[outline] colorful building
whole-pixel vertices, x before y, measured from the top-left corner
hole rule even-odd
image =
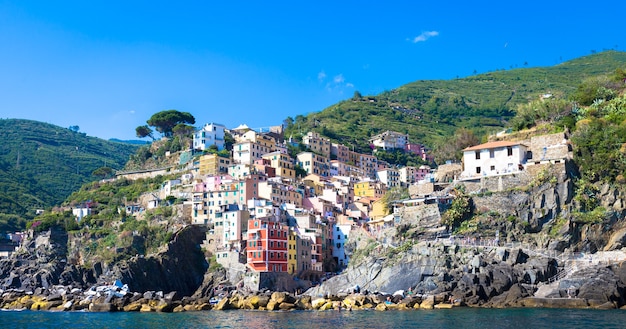
[[[259,219],[249,219],[248,224],[247,255],[247,266],[251,269],[258,272],[288,272],[288,237],[289,231],[287,226],[266,218]]]
[[[225,129],[224,125],[213,123],[205,124],[205,126],[194,133],[193,140],[193,148],[197,150],[204,150],[208,149],[211,145],[215,145],[218,150],[223,150],[225,146],[224,141]]]
[[[331,145],[330,140],[321,136],[315,132],[308,132],[302,139],[303,143],[311,150],[316,153],[320,154],[327,158],[330,158],[331,152]]]
[[[292,158],[288,155],[277,151],[274,152],[268,153],[262,156],[262,158],[269,161],[271,167],[275,168],[276,171],[275,175],[286,179],[295,180],[295,171],[294,162]]]
[[[297,155],[297,163],[309,174],[313,174],[318,175],[324,177],[330,177],[330,160],[328,157],[322,156],[312,152],[302,152]]]
[[[199,157],[197,165],[198,165],[198,171],[199,175],[213,175],[217,176],[223,173],[228,173],[228,168],[231,164],[231,159],[227,157],[223,157],[216,154],[206,154]]]

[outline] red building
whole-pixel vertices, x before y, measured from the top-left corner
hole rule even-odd
[[[248,224],[247,257],[247,266],[257,272],[287,272],[288,254],[288,236],[289,228],[285,225],[267,218],[261,218],[259,219],[249,219]]]

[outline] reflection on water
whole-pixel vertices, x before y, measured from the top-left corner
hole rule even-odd
[[[1,327],[22,328],[160,328],[302,328],[306,329],[345,328],[479,328],[483,329],[498,328],[624,328],[626,321],[626,312],[619,310],[604,311],[590,310],[520,309],[488,309],[460,308],[448,310],[420,310],[379,312],[375,311],[299,311],[277,312],[235,310],[231,311],[209,311],[168,314],[160,313],[129,313],[41,312],[0,312]]]

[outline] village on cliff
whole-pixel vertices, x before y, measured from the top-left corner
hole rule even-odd
[[[374,136],[369,141],[374,151],[370,154],[356,153],[346,146],[334,143],[314,132],[309,132],[301,138],[305,150],[293,158],[288,155],[288,145],[296,143],[290,138],[284,139],[281,125],[260,133],[243,125],[233,129],[211,122],[194,133],[191,149],[170,156],[179,158],[177,165],[151,170],[118,172],[115,179],[133,179],[179,173],[181,177],[164,182],[159,191],[145,194],[137,203],[125,205],[127,215],[141,216],[142,211],[166,204],[165,200],[172,197],[185,200],[182,208],[192,224],[208,226],[204,248],[216,256],[216,261],[226,268],[233,267],[252,272],[287,273],[315,283],[347,267],[352,249],[346,244],[350,235],[356,232],[376,240],[384,229],[417,214],[416,210],[426,207],[446,208],[454,198],[452,186],[461,180],[470,191],[501,190],[509,187],[506,178],[524,172],[532,172],[544,164],[564,166],[566,159],[571,158],[571,146],[564,133],[535,137],[522,142],[494,141],[464,149],[464,169],[460,163],[445,163],[435,170],[426,165],[397,167],[377,159],[376,150],[391,150],[398,149],[418,155],[424,162],[432,163],[432,158],[423,145],[409,142],[409,135],[390,131]],[[427,238],[438,238],[447,235],[447,227],[437,221],[425,229]],[[389,200],[383,197],[388,191],[397,187],[408,188],[409,197],[399,200]],[[225,156],[224,133],[230,133],[235,141],[229,156]],[[92,211],[87,204],[72,209],[78,220]],[[306,171],[305,177],[297,177],[296,166]]]

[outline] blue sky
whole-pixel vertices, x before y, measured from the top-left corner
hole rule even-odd
[[[618,14],[626,11],[626,2],[599,0],[585,6],[571,1],[478,2],[456,1],[257,1],[0,1],[0,117],[38,120],[65,127],[76,125],[88,135],[103,138],[135,139],[135,127],[144,124],[151,115],[162,110],[175,109],[193,114],[198,126],[208,122],[217,122],[232,128],[242,123],[254,128],[280,124],[285,117],[319,111],[360,91],[364,95],[376,94],[416,80],[449,79],[500,69],[554,65],[560,62],[608,49],[626,50],[625,21]]]

